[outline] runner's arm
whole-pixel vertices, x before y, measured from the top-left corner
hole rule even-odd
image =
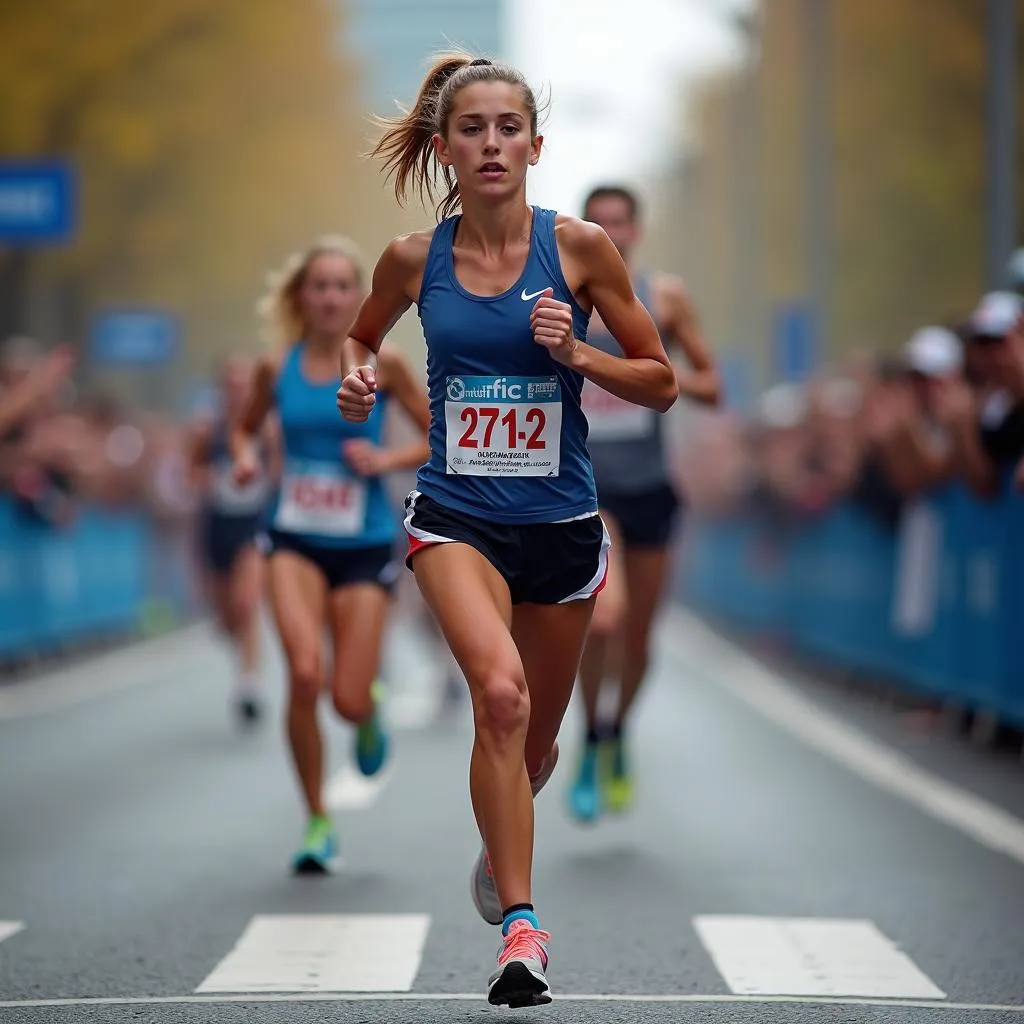
[[[570,365],[602,389],[626,401],[665,413],[679,397],[675,372],[653,320],[635,293],[625,264],[605,232],[599,226],[568,217],[560,227],[566,248],[581,280],[580,290],[587,294],[608,330],[618,342],[624,357],[615,356],[585,344],[576,345]]]
[[[664,310],[664,326],[673,347],[677,348],[690,364],[690,368],[674,367],[680,396],[705,405],[718,406],[720,399],[720,378],[709,348],[704,340],[694,305],[682,281],[678,278],[666,275],[658,283]]]
[[[236,422],[232,425],[230,433],[230,447],[232,458],[237,461],[243,451],[249,452],[273,404],[273,394],[282,358],[282,353],[261,357],[253,370],[247,398],[241,414]]]
[[[389,449],[383,453],[386,460],[385,472],[403,469],[417,469],[430,458],[430,447],[427,439],[430,421],[429,407],[425,386],[416,380],[408,361],[398,352],[389,346],[378,353],[378,375],[380,388],[394,397],[420,433],[420,437],[415,441],[401,447]]]
[[[385,337],[411,305],[417,294],[429,245],[430,234],[423,232],[397,237],[388,244],[374,268],[370,291],[361,304],[354,323],[342,347],[340,374],[342,380],[356,369],[365,366],[376,367],[378,351]]]

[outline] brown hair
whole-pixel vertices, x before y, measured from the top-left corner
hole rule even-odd
[[[265,323],[265,339],[274,344],[292,344],[301,339],[305,330],[299,306],[299,294],[304,284],[308,270],[317,257],[326,254],[342,255],[352,264],[358,286],[362,286],[364,279],[362,258],[356,245],[347,236],[329,235],[320,238],[304,252],[291,254],[279,270],[270,273],[267,278],[268,290],[257,304],[257,311]]]
[[[583,205],[583,214],[585,219],[592,203],[605,198],[619,198],[627,204],[630,220],[635,222],[639,218],[640,210],[639,200],[634,192],[627,187],[615,184],[600,185],[592,189],[588,194]]]
[[[371,153],[383,157],[386,178],[393,176],[396,199],[404,206],[411,191],[415,191],[421,200],[433,202],[437,197],[436,173],[440,169],[447,192],[435,208],[439,220],[449,216],[460,205],[459,187],[450,168],[437,165],[432,141],[434,134],[447,135],[447,123],[455,97],[464,87],[480,82],[503,82],[520,88],[530,116],[531,138],[537,136],[538,108],[534,93],[522,73],[512,66],[460,53],[439,56],[427,74],[413,107],[394,118],[376,118],[385,131]]]

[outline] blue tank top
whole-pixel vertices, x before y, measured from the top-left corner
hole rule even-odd
[[[337,382],[312,383],[302,373],[303,342],[291,347],[279,373],[275,394],[282,435],[284,463],[281,485],[270,518],[271,529],[297,536],[312,546],[334,548],[364,548],[392,543],[397,533],[397,521],[380,478],[363,478],[348,466],[342,451],[345,442],[360,438],[381,445],[388,396],[381,393],[366,423],[348,423],[339,415],[336,404]]]
[[[267,474],[265,445],[261,442],[258,450],[260,465],[255,479],[242,488],[235,482],[233,476],[234,463],[230,451],[227,425],[222,419],[213,430],[207,447],[210,472],[209,482],[202,503],[207,514],[228,518],[249,518],[259,516],[267,504],[270,493],[270,481]]]
[[[533,338],[529,317],[539,294],[550,286],[556,299],[571,304],[576,338],[585,342],[589,316],[576,302],[562,274],[555,238],[555,212],[534,207],[529,254],[522,275],[510,289],[497,296],[476,296],[459,285],[454,268],[453,241],[460,217],[447,218],[434,231],[423,275],[418,307],[427,347],[427,374],[431,421],[429,436],[431,455],[416,477],[420,491],[444,506],[493,521],[510,524],[549,523],[595,514],[597,508],[595,484],[586,445],[587,425],[580,403],[583,376],[555,361]]]

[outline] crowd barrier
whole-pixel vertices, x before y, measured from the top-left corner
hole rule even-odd
[[[1014,493],[990,504],[977,503],[959,484],[906,506],[895,531],[853,504],[840,505],[817,518],[781,529],[778,523],[750,512],[693,521],[681,596],[698,611],[746,630],[777,637],[798,651],[978,711],[988,712],[1010,725],[1024,726],[1024,662],[1017,650],[1018,631],[1024,631],[1024,498]]]
[[[53,528],[25,514],[11,501],[0,496],[0,662],[51,655],[83,643],[152,630],[184,613],[190,604],[187,558],[168,557],[168,542],[142,512],[112,512],[86,506],[78,508],[73,522],[64,528]]]

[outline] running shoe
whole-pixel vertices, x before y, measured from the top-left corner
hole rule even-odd
[[[548,961],[547,945],[551,937],[549,933],[535,928],[526,920],[514,920],[511,925],[497,956],[497,968],[491,975],[488,982],[488,1002],[494,1005],[508,1005],[511,1009],[551,1003],[552,996],[546,977]]]
[[[576,778],[569,792],[569,810],[572,817],[581,823],[592,823],[597,819],[601,808],[601,801],[598,781],[598,745],[588,742],[583,746]]]
[[[311,817],[300,850],[295,854],[292,864],[293,873],[302,875],[309,874],[330,874],[337,868],[339,856],[339,845],[337,836],[329,819],[325,817]]]
[[[371,690],[374,707],[373,713],[368,720],[357,727],[355,738],[355,759],[360,772],[367,777],[375,775],[380,771],[386,761],[388,749],[388,737],[384,726],[381,708],[383,696],[383,686],[376,681]]]
[[[601,745],[603,802],[611,813],[623,813],[631,807],[634,797],[634,782],[626,752],[624,739],[620,738],[605,740]]]

